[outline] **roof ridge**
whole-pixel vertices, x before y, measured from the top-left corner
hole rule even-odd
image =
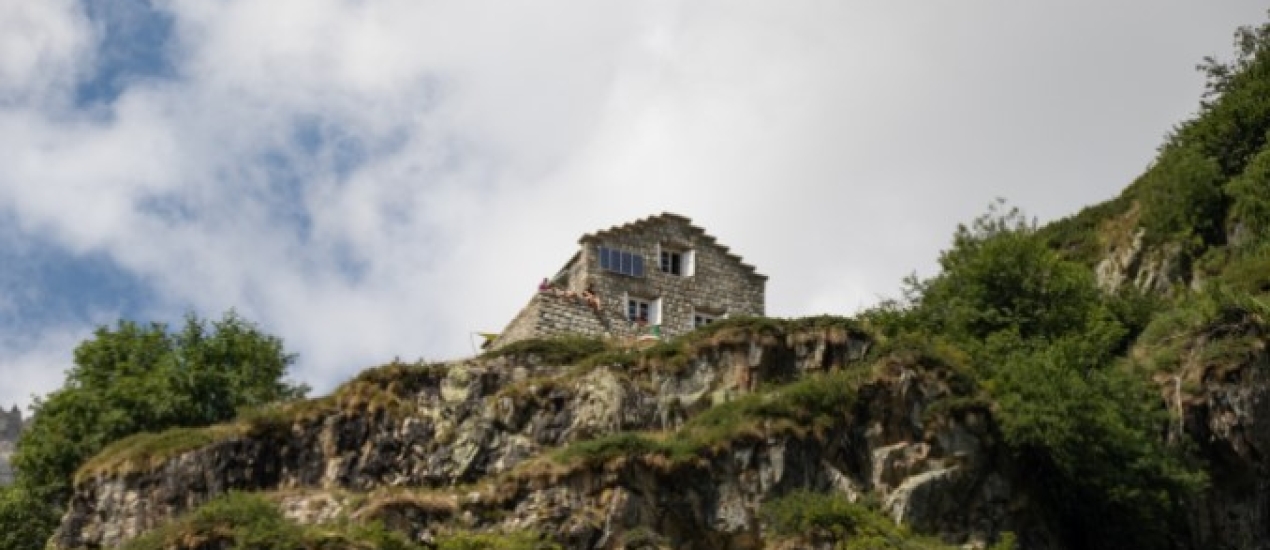
[[[747,271],[752,275],[765,279],[768,277],[757,272],[757,268],[751,264],[745,262],[741,256],[731,251],[730,247],[720,243],[717,237],[711,234],[704,228],[692,222],[691,218],[677,213],[664,211],[659,214],[654,214],[618,225],[614,225],[606,229],[584,234],[579,239],[579,244],[583,244],[606,237],[616,232],[641,228],[660,221],[676,221],[682,223],[705,243],[716,248],[728,258],[738,264],[743,270]]]

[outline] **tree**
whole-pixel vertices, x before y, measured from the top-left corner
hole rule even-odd
[[[1064,259],[1038,238],[1033,227],[1016,208],[1004,211],[1004,202],[999,201],[970,226],[959,226],[952,247],[940,255],[941,274],[927,281],[911,281],[910,295],[915,296],[919,314],[927,320],[928,328],[963,341],[980,341],[999,331],[1014,330],[1025,340],[1054,338],[1083,325],[1101,298],[1092,274],[1081,265]]]
[[[139,432],[208,425],[232,419],[239,408],[302,397],[308,388],[283,380],[295,356],[286,353],[279,338],[263,333],[232,311],[212,324],[188,315],[181,330],[172,334],[164,324],[141,325],[130,321],[119,321],[115,328],[99,327],[92,338],[80,344],[74,352],[74,364],[61,388],[35,402],[31,427],[22,435],[12,460],[17,475],[15,491],[0,498],[0,532],[32,532],[22,506],[12,506],[7,503],[35,499],[56,508],[69,497],[73,474],[84,461],[115,440]],[[51,532],[36,528],[39,535],[12,546],[5,538],[0,550],[40,547]]]
[[[13,550],[43,548],[45,542],[56,527],[60,515],[56,506],[21,486],[0,487],[0,549]]]
[[[1225,206],[1222,191],[1222,172],[1216,161],[1191,147],[1174,147],[1163,150],[1156,164],[1143,176],[1141,184],[1142,224],[1150,238],[1157,242],[1177,239],[1192,249],[1197,249],[1206,242],[1214,242],[1220,239]]]
[[[1227,183],[1224,188],[1232,200],[1231,213],[1234,222],[1241,225],[1243,234],[1240,238],[1240,244],[1245,248],[1254,248],[1262,243],[1270,240],[1270,146],[1263,146],[1262,150],[1255,155],[1241,174]]]
[[[957,348],[972,363],[977,385],[992,402],[993,417],[1020,472],[1030,472],[1024,483],[1073,548],[1165,547],[1186,525],[1176,519],[1182,502],[1202,485],[1203,479],[1177,449],[1170,448],[1159,435],[1167,414],[1151,385],[1117,358],[1151,315],[1152,301],[1134,293],[1102,294],[1090,269],[1051,250],[1017,209],[1006,209],[1000,201],[983,216],[956,231],[952,247],[940,255],[941,273],[927,280],[909,279],[906,304],[887,305],[870,319]]]

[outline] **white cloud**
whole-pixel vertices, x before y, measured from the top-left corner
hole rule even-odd
[[[65,96],[64,89],[83,68],[81,62],[91,54],[87,21],[78,13],[74,0],[51,0],[36,2],[20,0],[0,0],[0,107],[17,102],[45,102]]]
[[[91,334],[91,327],[70,327],[41,333],[34,341],[14,342],[0,338],[0,347],[6,352],[0,358],[0,370],[3,374],[3,380],[0,384],[0,406],[7,410],[17,404],[23,411],[24,416],[29,414],[27,410],[33,396],[41,396],[63,384],[66,370],[71,366],[74,348],[85,338]]]
[[[1201,80],[1189,67],[1203,55],[1224,51],[1233,25],[1257,22],[1264,9],[1251,1],[1201,7],[1182,2],[914,4],[707,2],[596,2],[520,3],[306,0],[213,2],[170,0],[160,5],[173,16],[173,78],[131,82],[113,104],[88,113],[40,97],[69,97],[99,38],[70,2],[1,2],[0,33],[0,199],[22,225],[77,253],[100,252],[153,285],[160,298],[155,314],[175,316],[187,306],[213,317],[233,306],[301,352],[301,376],[323,390],[364,366],[396,357],[438,359],[467,353],[469,331],[499,329],[527,299],[539,277],[553,272],[573,253],[579,234],[667,210],[689,215],[769,276],[769,311],[774,314],[849,313],[895,291],[904,273],[929,269],[956,224],[975,215],[1000,195],[1047,219],[1114,195],[1146,163],[1163,132],[1195,106]],[[3,368],[42,362],[62,340],[26,347],[5,346]]]

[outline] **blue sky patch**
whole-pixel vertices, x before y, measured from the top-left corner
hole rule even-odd
[[[114,102],[127,86],[139,80],[158,78],[170,78],[175,76],[175,68],[168,48],[173,30],[173,19],[171,15],[155,8],[149,0],[113,0],[105,1],[81,0],[81,5],[98,34],[97,58],[92,71],[76,88],[76,103],[81,107]]]
[[[102,314],[135,319],[154,302],[153,294],[145,281],[124,269],[103,253],[74,254],[39,236],[22,232],[12,215],[0,214],[0,251],[0,330],[10,334],[36,334],[44,327],[101,322]]]

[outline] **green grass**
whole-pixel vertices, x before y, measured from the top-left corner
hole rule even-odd
[[[427,386],[437,384],[446,372],[446,367],[422,362],[410,364],[395,361],[382,366],[365,370],[353,379],[337,388],[330,397],[274,403],[241,410],[232,422],[204,427],[178,427],[155,433],[138,433],[112,443],[80,467],[74,476],[77,482],[87,477],[152,470],[172,457],[234,437],[286,438],[295,423],[314,419],[342,410],[386,411],[392,414],[403,415],[413,410],[413,396]]]
[[[1124,234],[1105,235],[1106,231],[1130,231],[1135,226],[1117,227],[1115,221],[1129,211],[1132,201],[1130,193],[1126,192],[1116,198],[1091,206],[1083,208],[1079,213],[1047,224],[1039,229],[1037,234],[1050,248],[1058,251],[1066,258],[1091,266],[1097,263],[1104,255],[1105,242],[1109,240],[1125,240],[1129,236]]]
[[[782,341],[789,335],[828,332],[829,339],[838,344],[849,338],[872,339],[871,333],[852,318],[825,315],[802,318],[789,319],[755,316],[739,316],[726,318],[642,350],[622,348],[598,338],[571,335],[523,340],[484,354],[485,358],[509,357],[522,361],[532,361],[552,365],[575,365],[582,368],[602,366],[625,368],[642,368],[666,374],[676,375],[683,373],[702,349],[726,343],[740,343],[755,340],[769,344]]]
[[[380,524],[362,524],[350,522],[333,525],[301,526],[286,519],[276,505],[263,495],[252,493],[232,492],[214,499],[186,515],[149,532],[120,546],[118,550],[194,550],[200,548],[227,548],[238,550],[422,550],[423,547],[408,541],[404,535],[387,530]]]
[[[231,492],[213,499],[191,512],[120,546],[118,550],[194,550],[204,548],[226,548],[236,550],[424,550],[425,546],[410,541],[404,534],[387,528],[380,521],[358,521],[344,518],[335,522],[315,525],[301,525],[286,519],[277,506],[268,496],[260,493]],[[534,533],[526,532],[499,534],[452,532],[438,536],[434,548],[441,550],[558,550],[560,546]]]
[[[1171,308],[1166,309],[1155,316],[1138,339],[1134,351],[1134,358],[1154,372],[1174,372],[1186,365],[1196,361],[1202,366],[1232,367],[1247,363],[1263,350],[1263,335],[1267,333],[1267,321],[1270,317],[1270,307],[1265,299],[1220,281],[1214,281],[1201,292],[1189,294],[1176,300]]]
[[[760,514],[772,538],[805,542],[817,541],[831,543],[835,549],[852,550],[952,550],[960,547],[944,543],[936,538],[916,535],[904,526],[898,525],[880,511],[863,504],[850,502],[845,495],[837,493],[823,493],[801,490],[764,503]],[[992,546],[991,550],[1011,550],[1014,545],[1014,537],[1006,533],[998,543]]]
[[[750,436],[761,436],[783,433],[819,435],[848,418],[856,401],[857,389],[868,378],[865,368],[809,376],[796,382],[758,393],[746,394],[734,400],[711,407],[687,421],[681,429],[667,434],[648,432],[623,432],[572,444],[554,453],[551,458],[559,464],[592,466],[605,463],[617,458],[655,455],[669,459],[673,463],[681,463],[727,447],[736,440]]]
[[[157,433],[141,433],[132,435],[112,443],[80,467],[75,476],[76,483],[91,476],[151,470],[170,458],[185,452],[200,448],[241,433],[241,429],[235,425],[224,424],[207,427],[187,428],[175,428]]]
[[[609,344],[599,338],[575,335],[565,335],[554,337],[522,340],[483,354],[486,358],[509,357],[529,361],[535,360],[541,363],[552,365],[571,365],[591,356],[610,350]]]

